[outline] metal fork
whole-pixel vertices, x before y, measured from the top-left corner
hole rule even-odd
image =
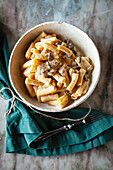
[[[83,124],[87,125],[99,120],[103,118],[108,117],[108,114],[106,114],[101,112],[97,112],[95,113],[91,115],[90,115],[84,119],[78,122],[72,124],[64,125],[63,127],[50,131],[44,133],[39,137],[32,142],[35,142],[42,141],[54,135],[58,134],[67,130],[73,129],[72,128],[77,126],[78,125]]]

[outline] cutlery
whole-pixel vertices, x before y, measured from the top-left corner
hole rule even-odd
[[[33,141],[34,142],[42,141],[52,136],[68,130],[72,129],[72,128],[77,126],[78,125],[83,124],[87,125],[95,122],[96,121],[97,121],[108,116],[109,115],[101,112],[97,112],[93,114],[88,116],[84,119],[78,122],[72,124],[68,124],[54,130],[43,133],[43,134]]]

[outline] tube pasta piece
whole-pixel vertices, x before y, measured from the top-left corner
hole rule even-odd
[[[56,86],[57,84],[55,80],[52,80],[52,81],[51,85]]]
[[[48,56],[44,56],[40,54],[35,54],[35,58],[39,59],[37,60],[42,60],[43,61],[48,59]]]
[[[41,42],[46,42],[52,44],[52,42],[57,42],[57,38],[55,37],[51,37],[53,38],[41,38]]]
[[[58,45],[57,49],[65,53],[69,56],[71,56],[73,52],[71,50],[64,46],[60,45]]]
[[[67,71],[65,73],[65,77],[66,79],[64,83],[64,87],[67,87],[68,86],[70,82]]]
[[[83,82],[83,78],[86,72],[87,71],[81,68],[79,74],[80,72],[79,77],[77,82],[77,86],[81,86]]]
[[[41,98],[41,102],[46,102],[56,100],[58,99],[58,94],[54,94],[52,95],[48,95],[39,97]]]
[[[83,90],[83,94],[85,94],[88,90],[90,82],[90,79],[87,80],[89,81],[85,81],[84,89]]]
[[[84,69],[88,71],[90,70],[90,72],[93,68],[93,66],[87,61],[88,60],[84,58],[86,57],[81,57],[81,61],[79,61],[79,57],[77,57],[76,61],[79,66]]]
[[[64,83],[65,81],[65,77],[61,76],[60,74],[56,73],[57,74],[53,75],[54,79],[61,83]]]
[[[48,35],[44,32],[42,32],[34,41],[35,44],[37,42],[41,40],[39,39],[46,37]]]
[[[53,93],[55,93],[57,89],[55,86],[49,85],[51,86],[43,87],[37,90],[37,96],[42,96],[47,95]]]
[[[94,67],[92,66],[94,65],[90,65],[87,69],[87,71],[92,71]]]
[[[34,66],[41,64],[41,62],[35,58],[31,60],[29,60],[22,65],[21,70],[23,70],[29,67],[31,67],[31,65]]]
[[[35,48],[41,52],[44,48],[43,46],[38,46]]]
[[[37,66],[43,63],[39,60],[35,58],[34,57],[32,64],[32,66]]]
[[[75,72],[74,69],[70,68],[69,70],[69,74],[71,78],[73,76],[71,75]]]
[[[28,60],[28,61],[24,63],[21,67],[21,70],[23,70],[29,67],[31,67],[32,64],[32,60]]]
[[[44,56],[45,50],[44,52],[44,48],[41,53],[39,52],[40,51],[34,48],[31,49],[31,50],[35,56],[36,59],[41,60],[47,60],[48,58],[48,56]]]
[[[46,48],[44,48],[41,53],[39,57],[39,55],[35,57],[38,58],[40,58],[38,59],[45,61],[43,60],[48,60],[49,53],[48,53]]]
[[[79,74],[74,73],[73,72],[71,81],[68,87],[67,86],[67,90],[72,91],[74,87],[77,82],[79,75]]]
[[[31,66],[30,69],[30,73],[36,72],[37,70],[37,66]]]
[[[31,55],[31,48],[35,47],[34,46],[34,43],[32,42],[27,51],[25,55],[25,56],[27,60],[30,59]]]
[[[45,55],[49,52],[47,52],[47,48],[44,48],[41,53],[41,55]]]
[[[42,47],[43,50],[44,43],[42,42],[39,42],[35,43],[36,50],[37,48],[39,51],[39,47]]]
[[[58,104],[57,107],[61,109],[65,107],[69,101],[69,96],[68,95],[64,95],[60,97],[57,99]]]
[[[26,78],[26,84],[28,84],[38,86],[43,86],[43,83],[38,81],[39,80],[29,79],[31,78]]]
[[[24,77],[28,77],[30,75],[31,67],[28,68],[23,71],[23,75]]]
[[[51,84],[52,79],[50,78],[45,78],[44,75],[41,75],[37,74],[37,71],[35,74],[35,79],[36,79],[41,82],[46,84],[47,85]]]
[[[57,84],[58,87],[61,88],[63,83],[62,83],[58,81]]]
[[[68,86],[70,81],[69,78],[66,68],[66,65],[64,63],[62,67],[60,67],[59,72],[61,75],[61,76],[65,77],[64,87],[67,87]]]
[[[60,53],[59,52],[59,51],[56,46],[52,45],[54,44],[45,43],[44,46],[45,47],[56,54]]]
[[[34,59],[35,57],[35,55],[33,54],[31,54],[31,59]]]
[[[34,54],[40,54],[39,50],[38,50],[35,48],[31,48],[31,52]]]
[[[35,73],[30,73],[28,76],[28,78],[33,79],[35,78]]]
[[[35,92],[35,94],[38,100],[38,102],[41,102],[40,96],[37,95],[38,86],[33,86],[33,88]]]
[[[58,104],[57,105],[57,100],[55,100],[46,102],[48,104],[53,106],[57,106]]]
[[[61,88],[63,83],[65,82],[66,78],[57,73],[58,74],[53,75],[54,79],[57,80],[57,85],[60,89]]]
[[[82,85],[83,86],[79,86],[77,90],[75,91],[77,92],[72,93],[71,97],[72,99],[76,99],[82,95],[83,90],[84,86]]]
[[[76,99],[82,95],[84,90],[84,94],[88,89],[87,86],[88,86],[90,81],[88,80],[89,81],[84,81],[81,87],[80,85],[77,89],[71,96],[72,99]]]
[[[32,85],[27,84],[25,79],[25,84],[28,91],[31,97],[34,97],[35,96],[35,92]]]
[[[47,60],[48,58],[48,56],[44,54],[47,54],[47,49],[45,48],[42,49],[41,54],[40,51],[34,48],[33,49],[32,47],[31,52],[33,52],[33,54],[34,54],[36,59],[41,60]]]

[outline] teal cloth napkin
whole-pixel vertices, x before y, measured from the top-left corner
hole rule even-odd
[[[73,153],[82,151],[96,147],[112,140],[113,140],[113,118],[110,114],[107,117],[88,125],[79,125],[76,127],[57,135],[53,136],[49,138],[44,141],[37,142],[36,145],[32,145],[32,142],[38,137],[45,132],[58,128],[69,123],[74,123],[69,121],[61,121],[55,120],[41,116],[30,109],[29,107],[17,100],[16,99],[16,103],[15,107],[11,110],[11,114],[6,118],[6,134],[5,153],[14,153],[31,155],[40,156],[48,156],[61,155]],[[5,35],[0,29],[0,89],[4,87],[8,87],[12,89],[8,75],[8,70],[9,52],[7,40]],[[88,112],[88,108],[80,108],[78,107],[62,113],[45,113],[58,117],[62,117],[79,118],[83,116]],[[10,98],[11,94],[5,90],[1,94],[6,98]],[[11,105],[11,101],[8,102],[7,111]],[[92,110],[91,113],[92,114],[98,111]]]

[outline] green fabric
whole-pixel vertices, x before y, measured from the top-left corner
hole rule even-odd
[[[42,142],[38,142],[35,146],[32,142],[34,140],[44,132],[58,128],[69,123],[74,123],[69,121],[61,121],[55,120],[41,116],[33,111],[24,104],[16,100],[16,105],[12,110],[10,115],[6,119],[6,136],[5,153],[12,153],[25,154],[39,156],[46,156],[61,155],[78,152],[93,148],[103,144],[112,140],[113,140],[113,117],[110,115],[89,125],[79,125],[72,129],[62,133],[54,136]],[[9,79],[8,74],[8,70],[9,52],[7,40],[3,32],[0,30],[0,89],[4,87],[9,87],[12,89]],[[78,118],[86,114],[88,110],[87,108],[80,108],[76,108],[62,113],[45,113],[47,114],[51,114],[52,116],[63,117]],[[5,98],[9,98],[11,96],[9,92],[5,90],[1,93]],[[7,107],[7,111],[9,109],[11,102],[10,104],[10,100]],[[98,111],[92,110],[91,113],[92,114]]]

